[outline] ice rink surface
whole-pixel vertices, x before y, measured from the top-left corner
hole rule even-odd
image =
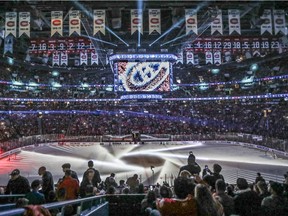
[[[177,144],[162,144],[158,143],[146,144],[126,144],[100,145],[100,143],[67,143],[63,145],[53,144],[45,144],[37,146],[29,146],[24,148],[18,153],[0,160],[0,185],[6,185],[9,179],[9,173],[16,168],[20,169],[22,175],[28,178],[30,182],[35,179],[39,179],[38,170],[39,166],[46,166],[49,171],[53,174],[55,183],[64,175],[61,166],[64,163],[71,163],[71,169],[77,172],[80,179],[87,168],[87,163],[90,159],[94,161],[94,166],[100,173],[103,181],[112,172],[116,173],[116,181],[126,179],[136,173],[138,174],[142,182],[146,185],[153,184],[157,182],[162,183],[164,180],[173,185],[173,179],[178,175],[179,167],[187,163],[188,152],[192,150],[202,170],[206,164],[212,169],[213,164],[218,162],[222,167],[222,173],[227,183],[235,184],[238,177],[244,177],[250,182],[254,181],[256,177],[256,173],[259,171],[266,180],[272,180],[282,182],[284,179],[283,174],[288,171],[288,159],[275,158],[270,154],[266,154],[262,151],[236,145],[226,144],[220,142],[212,143],[190,141]]]

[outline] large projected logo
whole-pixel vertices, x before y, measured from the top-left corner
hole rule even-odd
[[[170,91],[170,70],[169,66],[170,66],[169,62],[117,62],[118,79],[118,83],[116,87],[119,91]]]

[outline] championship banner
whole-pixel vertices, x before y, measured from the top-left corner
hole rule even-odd
[[[52,66],[56,66],[54,65],[60,66],[60,54],[58,52],[54,52],[52,55]]]
[[[195,64],[194,59],[194,53],[191,51],[187,51],[186,54],[186,64],[192,63],[194,65]]]
[[[19,12],[19,37],[20,37],[25,33],[29,38],[30,36],[30,12]]]
[[[62,51],[64,52],[61,52],[61,56],[60,63],[61,67],[63,65],[66,65],[67,67],[68,63],[68,53],[66,51]]]
[[[213,55],[211,51],[206,51],[205,54],[206,64],[213,64]]]
[[[91,65],[96,64],[98,65],[98,53],[96,51],[92,51],[91,54]]]
[[[94,35],[100,31],[104,36],[105,34],[105,10],[94,10],[93,13],[93,35]]]
[[[143,11],[139,9],[132,9],[131,12],[131,35],[138,30],[142,35],[143,33]]]
[[[10,34],[12,34],[15,38],[16,36],[16,28],[17,16],[17,12],[6,12],[5,17],[5,37],[6,37]]]
[[[182,51],[176,54],[177,57],[176,64],[180,63],[183,64],[183,51],[181,50]]]
[[[272,34],[272,16],[271,11],[270,9],[266,9],[263,11],[263,15],[260,18],[265,21],[263,23],[261,26],[261,35],[264,34],[265,31],[270,32],[268,33]]]
[[[222,14],[222,10],[217,10],[217,15],[211,23],[211,35],[213,35],[217,30],[222,36],[223,34],[223,27]]]
[[[157,33],[161,34],[161,14],[160,9],[149,9],[149,34],[150,34],[154,31],[159,32]]]
[[[229,31],[229,35],[230,35],[235,31],[239,34],[241,35],[240,18],[240,11],[236,9],[229,9],[228,12]]]
[[[283,10],[273,10],[274,24],[274,34],[276,35],[280,32],[282,32],[285,36],[287,33],[285,29],[285,24],[286,26],[285,19],[285,11]]]
[[[69,13],[69,36],[70,36],[75,32],[79,35],[81,35],[81,22],[80,17],[81,15],[79,10],[71,10]]]
[[[192,9],[186,9],[185,12],[185,18],[186,30],[186,34],[189,34],[191,30],[192,31],[197,35],[198,35],[197,20],[197,15],[196,10]]]
[[[63,36],[63,11],[52,11],[51,14],[51,36],[53,36],[56,32],[61,36]]]
[[[7,54],[5,53],[9,52],[12,54],[13,54],[13,36],[11,35],[7,35],[9,36],[5,37],[4,42],[4,50],[3,54]]]
[[[88,56],[87,52],[83,51],[81,52],[80,53],[80,65],[86,64],[87,66],[88,62]]]
[[[213,55],[214,59],[214,64],[216,65],[220,65],[222,61],[221,56],[221,51],[214,51]]]

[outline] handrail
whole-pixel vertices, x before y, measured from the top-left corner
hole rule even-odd
[[[45,204],[41,205],[45,208],[49,210],[49,209],[62,208],[63,206],[77,204],[81,204],[84,202],[85,202],[93,200],[98,200],[100,201],[99,204],[102,202],[102,198],[104,198],[103,202],[104,200],[106,203],[106,196],[104,195],[98,195],[100,196],[96,196],[79,199],[72,200],[66,201],[57,202]],[[18,208],[16,209],[9,210],[1,212],[0,211],[0,216],[13,216],[17,215],[22,214],[26,211],[25,210],[24,208]]]

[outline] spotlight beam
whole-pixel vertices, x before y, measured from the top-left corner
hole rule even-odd
[[[110,42],[99,39],[94,37],[88,36],[83,36],[90,39],[91,40],[97,41],[100,42],[114,46],[116,46],[116,47],[119,45]]]
[[[122,42],[128,47],[129,47],[129,44],[126,42],[121,38],[107,26],[105,26],[105,29],[107,29],[107,31],[113,35]]]
[[[159,40],[170,33],[170,32],[178,26],[182,24],[183,22],[184,24],[185,19],[183,18],[181,19],[171,27],[164,33],[153,42],[150,44],[148,45],[151,46]]]

